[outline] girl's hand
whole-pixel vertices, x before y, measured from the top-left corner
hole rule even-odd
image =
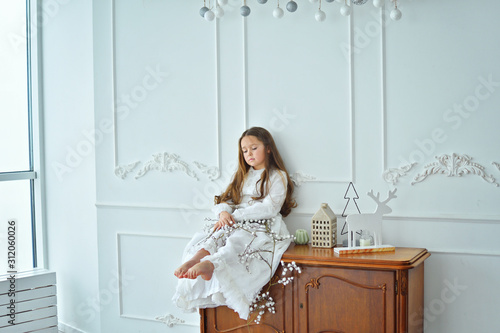
[[[225,211],[224,211],[219,214],[219,221],[215,224],[214,229],[215,232],[225,226],[230,226],[234,224],[236,222],[235,221],[231,214]]]

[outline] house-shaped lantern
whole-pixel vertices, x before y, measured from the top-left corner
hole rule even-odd
[[[311,243],[313,247],[318,247],[331,248],[336,245],[337,237],[337,220],[336,216],[327,203],[322,203],[320,208],[316,214],[312,217],[311,228]]]

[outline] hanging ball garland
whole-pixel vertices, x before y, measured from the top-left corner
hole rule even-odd
[[[205,13],[210,10],[208,9],[210,8],[208,8],[205,6],[201,8],[199,12],[201,17],[204,17]]]
[[[319,10],[315,13],[315,17],[316,21],[321,22],[325,20],[326,19],[326,15],[325,12],[320,9],[317,9]]]
[[[245,5],[240,8],[240,14],[245,17],[249,16],[251,11],[249,7]]]
[[[284,12],[282,8],[278,7],[273,10],[273,16],[276,18],[282,18],[284,16]]]
[[[224,17],[225,13],[221,6],[228,4],[228,0],[214,0],[214,6],[210,10],[210,0],[209,1],[208,8],[206,4],[200,8],[199,13],[205,20],[212,21],[216,18]],[[341,4],[340,13],[344,16],[348,16],[352,14],[352,4],[358,5],[362,5],[368,2],[368,0],[350,0],[349,4],[347,0],[322,0],[329,3],[338,2]],[[395,21],[402,19],[402,13],[398,8],[397,4],[398,0],[389,0],[394,3],[394,8],[390,13],[390,18]],[[315,14],[316,21],[321,22],[325,20],[326,16],[325,12],[321,10],[321,0],[309,0],[310,3],[320,3],[319,7]],[[292,13],[298,10],[298,5],[296,0],[289,0],[286,6],[287,11]],[[251,11],[250,7],[246,5],[246,0],[243,0],[244,5],[240,7],[240,13],[244,18],[250,15]],[[278,7],[273,10],[273,16],[276,18],[281,18],[285,15],[283,9],[279,7],[279,0],[278,1]],[[385,7],[385,0],[372,0],[373,5],[378,8]],[[257,0],[258,3],[262,4],[266,4],[269,0]]]
[[[296,2],[292,0],[291,0],[287,3],[286,7],[289,12],[295,12],[297,10],[298,6]]]

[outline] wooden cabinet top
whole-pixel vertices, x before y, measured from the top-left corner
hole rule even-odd
[[[345,267],[387,269],[410,269],[419,265],[430,256],[426,249],[420,248],[411,248],[397,247],[395,251],[359,254],[344,254],[340,255],[335,253],[333,248],[317,248],[310,245],[297,245],[292,243],[282,257],[282,261],[286,262],[290,262],[294,261],[298,264],[305,264],[309,265]]]

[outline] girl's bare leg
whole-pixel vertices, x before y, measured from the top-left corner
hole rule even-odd
[[[174,271],[174,275],[179,278],[187,278],[187,273],[191,268],[197,264],[199,264],[201,259],[210,254],[209,252],[204,249],[201,249],[190,259],[184,263]]]

